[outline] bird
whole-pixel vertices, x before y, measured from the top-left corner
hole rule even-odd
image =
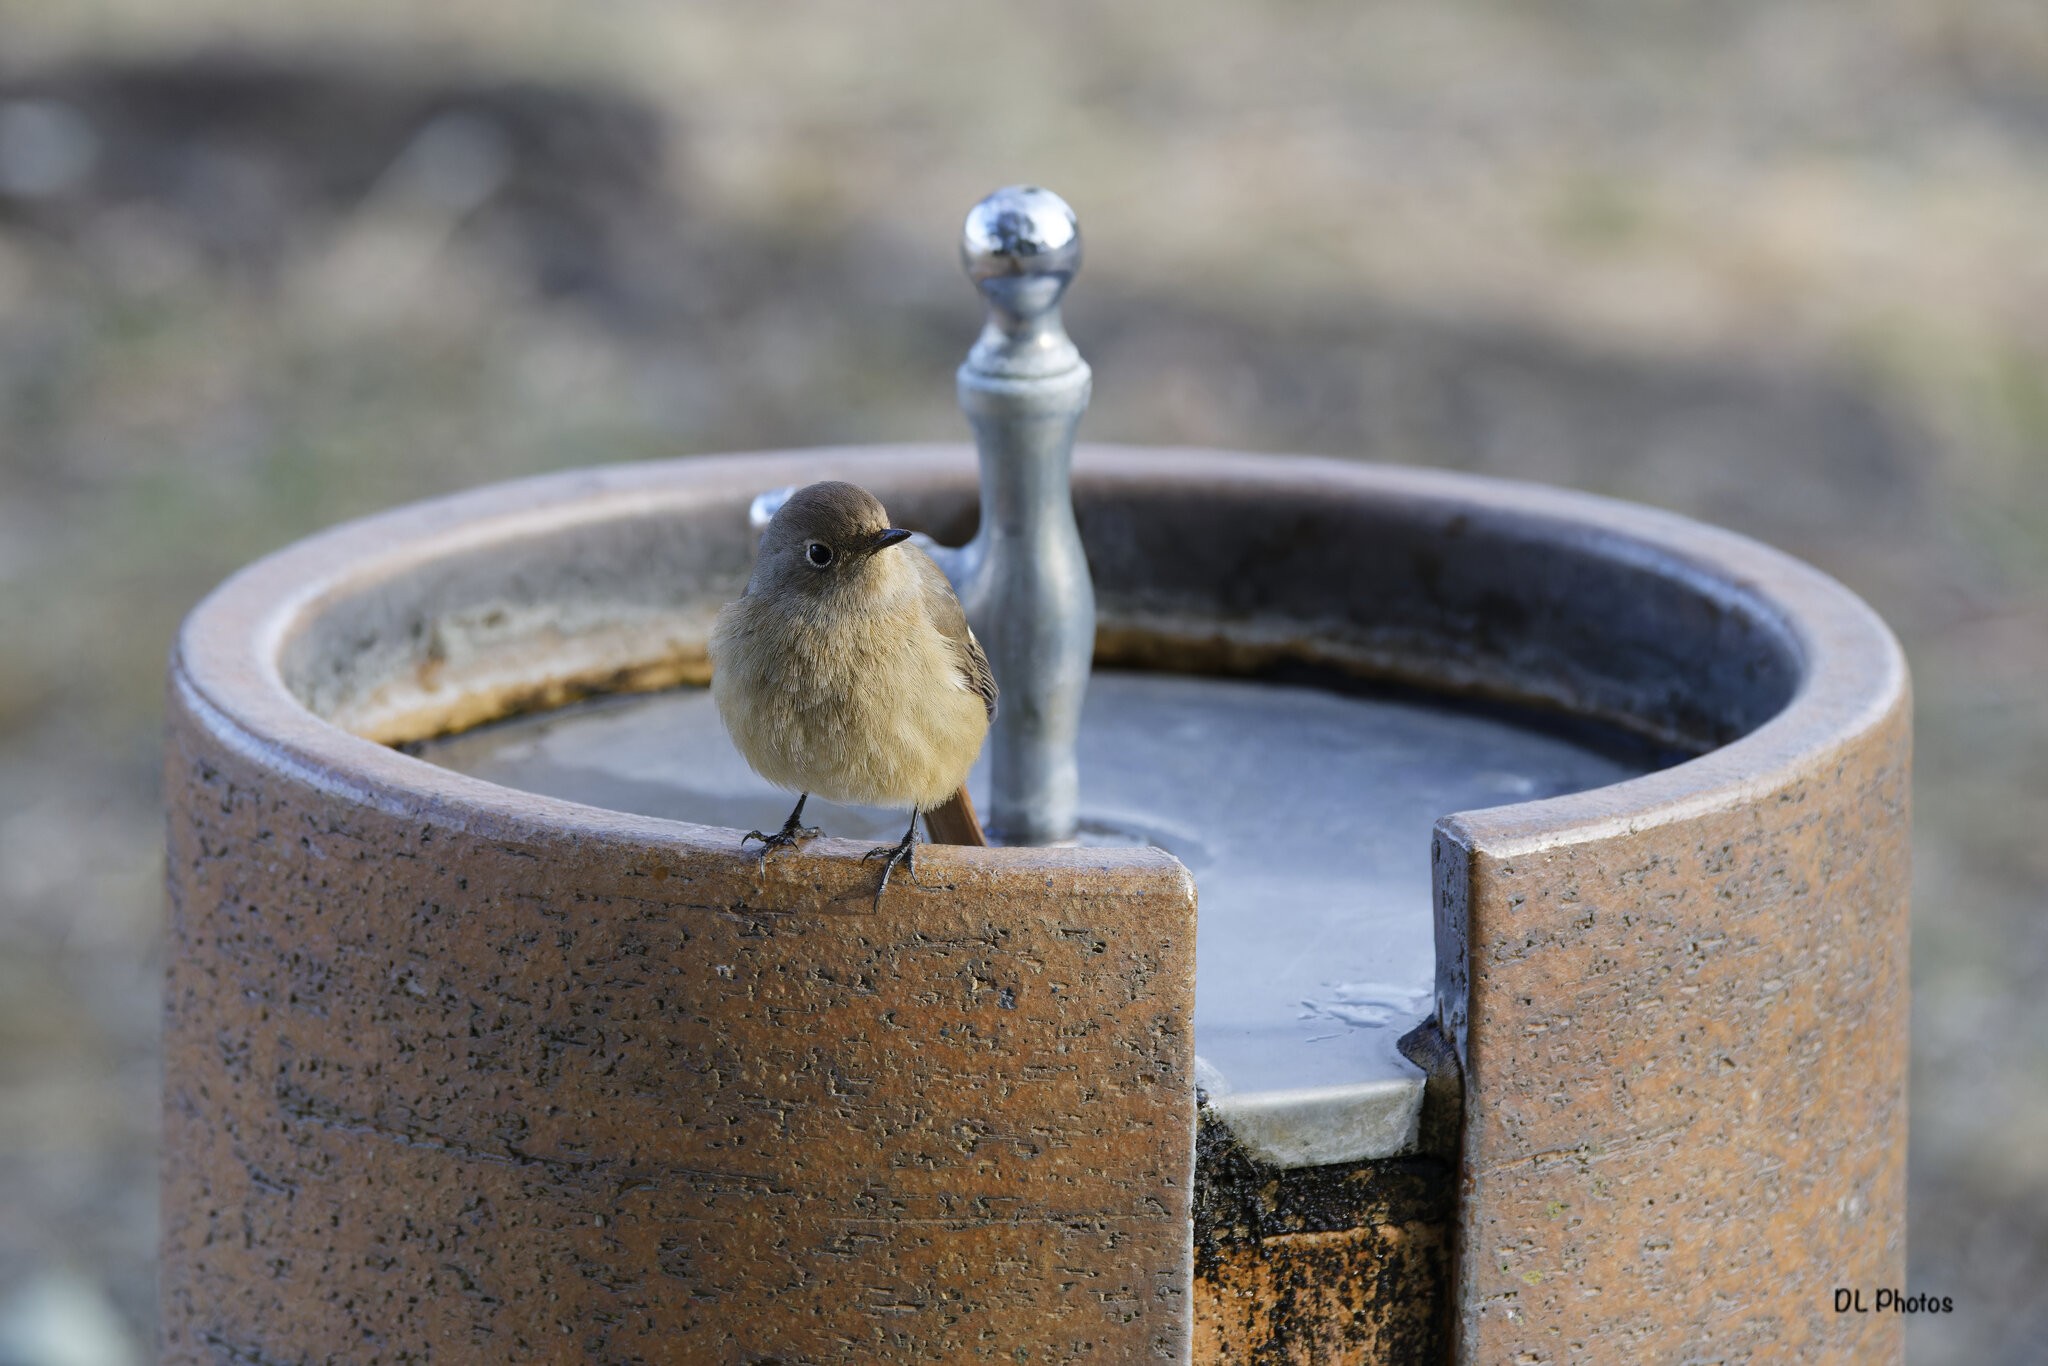
[[[710,642],[711,690],[723,724],[748,765],[770,782],[800,795],[779,832],[747,831],[740,846],[760,840],[762,865],[778,849],[797,848],[823,831],[801,824],[810,794],[838,802],[910,809],[910,823],[901,842],[872,849],[865,858],[885,860],[874,903],[878,912],[892,872],[900,865],[914,883],[917,824],[921,814],[938,843],[987,844],[964,783],[997,713],[997,682],[948,579],[931,557],[909,540],[912,532],[890,524],[884,505],[868,490],[846,481],[823,481],[798,489],[778,509],[762,535],[756,564],[743,595],[721,608]]]

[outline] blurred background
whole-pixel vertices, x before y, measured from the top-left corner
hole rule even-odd
[[[2048,181],[2048,7],[2036,0],[1460,0],[1064,3],[982,12],[944,3],[701,7],[635,2],[0,0],[0,1363],[135,1362],[152,1340],[161,858],[157,758],[162,660],[181,613],[241,562],[333,521],[468,484],[582,463],[818,442],[963,438],[950,376],[979,322],[953,253],[964,209],[997,184],[1041,181],[1078,206],[1090,252],[1068,318],[1098,377],[1084,438],[1306,452],[1487,471],[1629,497],[1735,527],[1819,564],[1872,601],[1905,639],[1919,692],[1909,1289],[1953,1296],[1955,1313],[1910,1324],[1915,1361],[2048,1361]]]

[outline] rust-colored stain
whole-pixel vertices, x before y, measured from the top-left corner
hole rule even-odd
[[[769,862],[686,837],[651,846],[635,829],[573,832],[477,824],[363,800],[256,748],[177,679],[169,745],[172,910],[166,1048],[164,1359],[174,1362],[352,1360],[862,1361],[1177,1361],[1187,1338],[1193,1103],[1189,1077],[1194,898],[1184,870],[1163,855],[926,850],[918,877],[872,914],[872,869],[839,840]]]
[[[1424,1362],[1441,1359],[1433,1338],[1433,1303],[1426,1292],[1443,1290],[1441,1281],[1423,1281],[1447,1259],[1445,1231],[1440,1225],[1374,1225],[1335,1231],[1275,1235],[1220,1261],[1213,1275],[1197,1282],[1195,1360],[1218,1363]]]
[[[423,664],[400,702],[380,698],[382,704],[351,720],[349,730],[379,743],[399,746],[463,732],[507,718],[552,710],[592,697],[660,691],[676,687],[707,685],[712,674],[707,652],[700,646],[629,665],[601,665],[491,686],[442,686],[438,660]]]
[[[1448,1158],[1425,1155],[1333,1168],[1278,1170],[1263,1167],[1232,1142],[1219,1124],[1205,1118],[1200,1133],[1194,1220],[1196,1245],[1194,1361],[1262,1366],[1298,1363],[1420,1363],[1442,1361],[1447,1348],[1441,1311],[1448,1295],[1453,1180]]]

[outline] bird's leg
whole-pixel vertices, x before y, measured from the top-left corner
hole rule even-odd
[[[894,868],[900,864],[915,884],[916,878],[914,864],[917,828],[920,813],[913,808],[907,833],[898,844],[891,846],[878,846],[864,855],[863,861],[878,858],[885,858],[882,876],[875,894],[875,910],[880,911],[882,898]]]
[[[773,834],[765,834],[758,830],[750,830],[742,839],[742,849],[748,841],[757,839],[762,841],[761,864],[763,868],[770,853],[779,848],[798,848],[807,840],[819,837],[822,833],[821,828],[801,826],[800,819],[809,794],[800,794],[799,800],[780,830]]]

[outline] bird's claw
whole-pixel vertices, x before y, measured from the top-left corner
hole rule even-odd
[[[875,910],[880,911],[883,896],[889,883],[891,875],[897,866],[901,865],[914,885],[922,885],[917,883],[914,861],[915,845],[915,828],[903,840],[895,845],[875,847],[862,857],[864,862],[878,858],[885,860],[880,882],[876,890],[874,904]]]
[[[820,827],[807,827],[789,823],[775,833],[767,834],[757,830],[751,830],[742,837],[741,845],[742,851],[749,840],[761,840],[762,846],[758,867],[764,869],[769,855],[777,849],[800,848],[804,842],[819,837],[823,833]]]

